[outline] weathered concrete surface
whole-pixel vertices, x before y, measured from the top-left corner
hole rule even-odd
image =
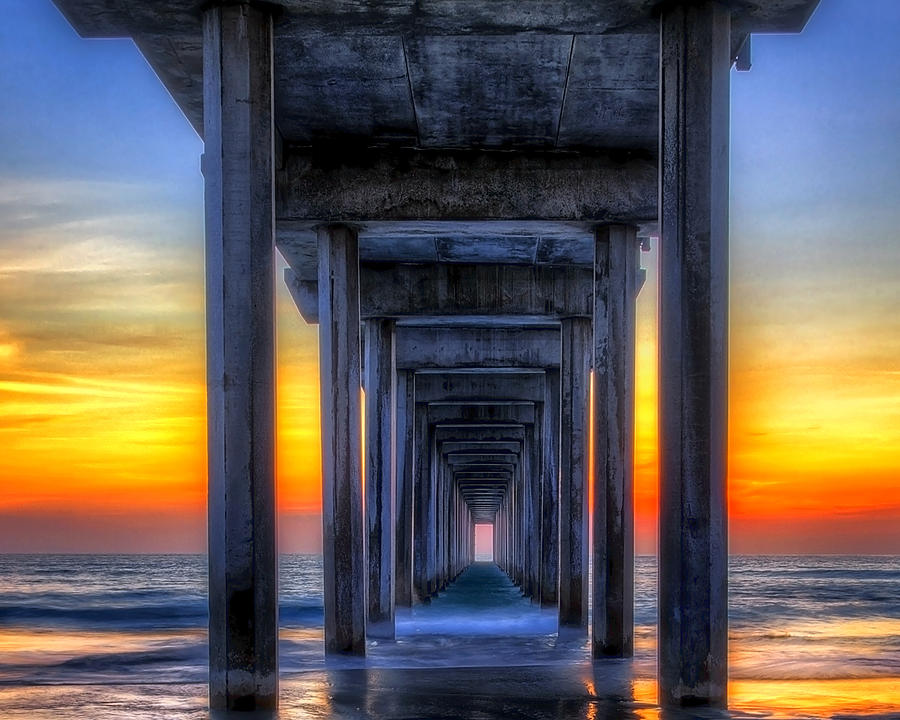
[[[275,83],[278,101],[276,121],[289,142],[315,146],[340,141],[357,145],[410,144],[426,147],[623,147],[653,149],[655,137],[649,118],[655,115],[656,85],[646,81],[656,63],[651,39],[656,37],[655,3],[641,0],[557,4],[531,1],[444,0],[423,5],[413,0],[374,4],[365,0],[334,3],[285,0],[276,28]],[[86,37],[132,36],[194,127],[202,129],[200,1],[172,0],[136,3],[129,0],[55,0],[71,22]],[[735,6],[733,56],[749,32],[799,32],[814,8],[817,0],[770,0],[766,2]],[[640,47],[640,52],[622,54],[621,45]]]
[[[545,372],[544,403],[544,411],[542,416],[541,447],[541,605],[545,607],[555,607],[558,601],[559,567],[559,469],[558,463],[560,440],[560,376],[558,370],[549,370]]]
[[[662,14],[661,93],[662,125],[661,150],[661,192],[659,384],[660,462],[659,603],[659,685],[661,704],[726,704],[727,692],[727,507],[726,495],[727,401],[729,70],[729,14],[721,4],[709,2],[673,6]]]
[[[510,402],[494,401],[481,403],[432,403],[427,405],[427,416],[430,424],[463,423],[483,423],[500,422],[520,424],[521,425],[535,423],[535,407],[533,402]]]
[[[485,422],[476,424],[455,422],[457,423],[440,423],[436,425],[435,432],[438,442],[452,441],[459,442],[513,442],[520,443],[524,442],[524,427],[519,424],[504,422]]]
[[[560,551],[558,599],[560,634],[586,634],[588,615],[588,553],[589,547],[588,524],[589,397],[590,388],[591,321],[583,318],[568,318],[562,321],[561,332],[562,342],[560,406],[561,436],[559,455],[560,478],[559,501],[559,543]]]
[[[360,348],[358,286],[358,246],[355,231],[345,226],[326,226],[319,230],[319,304],[322,314],[319,331],[321,404],[325,637],[326,653],[365,654],[366,586],[366,570],[364,537],[365,525],[362,501],[360,382]]]
[[[515,442],[484,440],[476,440],[464,441],[450,440],[441,442],[441,448],[443,453],[448,454],[458,452],[513,453],[517,453],[521,452],[521,443]]]
[[[596,222],[555,220],[444,220],[374,221],[358,222],[361,263],[453,263],[567,265],[591,267],[593,262],[593,232]],[[276,245],[299,278],[312,282],[316,280],[315,221],[276,219]],[[645,239],[659,234],[655,214],[653,219],[639,224],[639,235]]]
[[[394,637],[394,516],[395,496],[394,420],[396,375],[393,340],[394,329],[392,320],[374,318],[366,321],[366,358],[365,411],[366,433],[365,496],[367,531],[367,637],[390,639]]]
[[[492,373],[486,371],[481,373],[419,373],[416,378],[416,399],[420,402],[433,402],[448,401],[463,402],[496,399],[508,401],[543,402],[544,373],[540,371],[509,373]]]
[[[397,326],[396,331],[396,352],[398,368],[418,370],[435,369],[448,370],[470,368],[534,368],[538,369],[559,367],[559,328],[531,327],[509,328],[415,327]]]
[[[595,260],[595,309],[593,335],[594,381],[593,396],[594,412],[593,539],[592,630],[592,656],[631,656],[633,652],[634,552],[633,482],[635,374],[635,304],[640,256],[640,246],[634,226],[610,225],[597,228]]]
[[[416,597],[420,601],[427,601],[431,595],[428,585],[428,546],[429,506],[432,499],[429,476],[431,471],[430,452],[431,442],[429,432],[427,405],[415,403],[413,407],[415,440],[414,445],[414,474],[413,571],[413,585]]]
[[[491,316],[557,319],[561,317],[591,316],[592,270],[584,268],[546,266],[443,264],[419,265],[393,264],[365,264],[360,267],[361,318],[366,319],[372,317]],[[285,278],[304,317],[308,320],[318,316],[318,310],[311,305],[315,296],[309,283],[286,273]]]
[[[453,220],[457,221],[514,220],[604,221],[614,219],[630,221],[655,221],[657,200],[656,162],[654,158],[578,152],[539,152],[515,153],[465,150],[443,151],[349,148],[343,153],[332,147],[324,154],[301,149],[285,153],[283,167],[278,171],[277,217],[279,221],[344,221],[348,222]],[[656,51],[647,69],[652,79],[650,123],[654,125],[648,138],[656,138],[655,91]],[[451,117],[465,117],[456,111]]]
[[[273,137],[271,57],[272,49],[272,20],[265,12],[245,7],[221,7],[204,14],[204,60],[207,70],[204,92],[207,106],[205,134],[207,331],[209,599],[210,707],[216,710],[274,708],[278,700],[276,503],[275,494],[275,432],[274,235],[272,207]]]
[[[395,498],[395,606],[411,607],[412,602],[412,568],[413,496],[413,477],[415,425],[414,373],[400,370],[397,374],[396,401],[396,462],[395,477],[396,481]]]

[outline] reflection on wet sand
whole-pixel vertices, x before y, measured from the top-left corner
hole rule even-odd
[[[575,668],[552,666],[492,668],[343,669],[298,673],[282,679],[281,707],[277,713],[210,713],[207,709],[205,684],[167,684],[0,687],[0,715],[6,720],[236,720],[358,720],[362,718],[440,720],[451,718],[561,720],[660,720],[780,718],[788,720],[841,717],[900,718],[900,682],[895,678],[812,681],[732,681],[729,710],[661,710],[656,704],[656,682],[652,679],[631,677],[629,663],[585,663]]]

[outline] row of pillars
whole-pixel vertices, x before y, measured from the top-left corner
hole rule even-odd
[[[205,142],[209,481],[210,707],[244,709],[276,706],[278,685],[275,449],[273,21],[268,6],[240,3],[213,6],[204,11],[204,138]],[[710,1],[666,3],[660,13],[660,410],[659,683],[661,703],[724,703],[726,695],[727,565],[725,481],[727,400],[728,152],[730,17],[725,5]],[[367,597],[381,596],[366,589],[365,537],[387,518],[385,508],[363,517],[360,465],[359,316],[356,239],[352,229],[338,226],[321,230],[319,248],[326,634],[330,648],[362,652]],[[561,381],[561,423],[570,430],[559,439],[560,513],[586,537],[587,398],[591,345],[589,319],[562,323],[563,356],[577,370]],[[594,517],[601,538],[627,530],[615,527],[615,519],[631,515],[626,482],[628,439],[608,428],[596,451],[609,483]],[[559,606],[585,613],[587,546],[560,527]],[[611,428],[628,428],[620,398],[623,380],[609,375],[596,381],[602,414],[619,413]],[[610,556],[610,542],[595,544],[595,564],[608,579],[630,574],[627,558]],[[598,368],[610,367],[610,355],[625,348],[611,337],[593,343]],[[632,599],[612,597],[625,584],[613,579],[603,596],[627,609],[619,615],[625,623]],[[597,302],[598,314],[612,327],[616,311]]]
[[[632,466],[635,301],[639,266],[639,247],[634,226],[606,225],[596,231],[595,318],[563,318],[560,324],[560,369],[544,382],[546,397],[536,404],[537,416],[528,426],[512,472],[501,467],[479,476],[500,485],[497,508],[481,508],[481,521],[501,520],[503,546],[495,548],[501,565],[528,596],[559,608],[560,629],[587,632],[589,595],[594,599],[593,655],[629,655],[632,649],[633,559]],[[365,340],[366,437],[365,510],[360,499],[360,434],[356,422],[360,357],[358,327],[358,241],[354,229],[334,224],[319,230],[320,345],[322,374],[323,476],[326,571],[326,651],[364,654],[366,637],[393,638],[395,606],[409,605],[414,598],[425,601],[446,586],[471,559],[471,539],[476,518],[444,456],[424,403],[417,402],[413,373],[395,370],[392,319],[367,318]],[[596,381],[594,510],[595,566],[593,593],[588,586],[589,399],[592,364]],[[465,553],[452,552],[461,537]],[[353,531],[364,524],[365,538]]]

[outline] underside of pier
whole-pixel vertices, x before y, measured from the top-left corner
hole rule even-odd
[[[55,0],[76,29],[88,37],[131,36],[205,143],[209,446],[210,702],[212,709],[272,708],[278,703],[274,293],[276,246],[290,265],[284,278],[304,319],[319,326],[325,583],[325,643],[327,653],[365,654],[368,638],[394,638],[396,608],[429,601],[473,562],[475,523],[493,525],[494,559],[528,598],[558,612],[559,634],[590,638],[594,658],[633,654],[633,459],[635,300],[643,284],[640,249],[658,237],[660,260],[660,373],[659,692],[663,705],[726,703],[727,584],[726,427],[727,420],[729,77],[733,65],[749,68],[751,32],[800,32],[817,0],[549,2],[538,0],[284,0],[278,3],[180,0]]]

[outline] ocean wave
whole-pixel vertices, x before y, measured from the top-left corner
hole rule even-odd
[[[207,601],[181,599],[162,603],[134,604],[123,606],[108,604],[99,604],[92,606],[70,606],[52,605],[43,603],[38,605],[0,604],[0,627],[26,626],[31,627],[61,627],[93,629],[149,629],[206,627],[208,620],[208,608]],[[284,603],[278,608],[281,625],[307,627],[322,625],[325,610],[321,604]]]

